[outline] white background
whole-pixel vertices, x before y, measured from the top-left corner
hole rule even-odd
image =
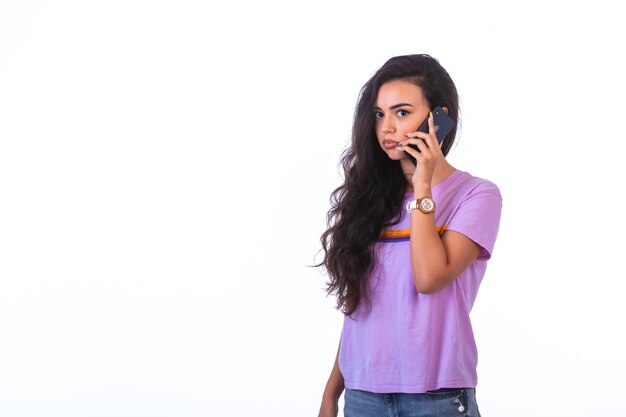
[[[0,416],[317,416],[321,395],[335,357],[342,321],[331,297],[325,297],[323,272],[306,266],[316,263],[331,191],[340,184],[339,155],[348,143],[356,97],[363,83],[392,55],[430,52],[448,69],[460,91],[463,123],[458,143],[449,156],[454,166],[497,183],[505,199],[499,238],[472,315],[479,349],[478,400],[483,416],[626,416],[624,397],[624,298],[623,133],[625,82],[623,14],[607,2],[319,2],[232,2],[220,4],[198,1],[0,1]]]

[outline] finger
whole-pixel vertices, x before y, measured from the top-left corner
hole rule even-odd
[[[427,151],[427,145],[422,141],[420,140],[413,144],[419,149],[419,151],[408,145],[407,141],[403,141],[401,145],[397,146],[395,149],[403,151],[409,154],[415,158],[419,160],[423,160],[423,153]]]
[[[438,143],[435,127],[434,121],[434,117],[432,112],[430,112],[430,115],[428,119],[428,124],[429,130],[428,139],[424,139],[426,140],[429,147],[431,147]]]
[[[409,144],[418,145],[418,144],[423,146],[427,145],[425,143],[425,138],[407,138],[398,143],[400,145],[405,145],[405,146]]]
[[[398,142],[398,146],[404,146],[413,145],[417,146],[420,150],[427,149],[428,147],[429,146],[425,143],[425,139],[421,138],[407,138],[400,142]]]
[[[415,139],[416,138],[412,138],[410,139],[406,139],[399,143],[406,147],[410,147],[408,145],[414,145],[420,150],[415,152],[417,152],[430,154],[430,150],[428,144],[424,141],[426,140],[421,138]]]
[[[423,154],[418,152],[411,148],[406,148],[403,152],[404,157],[409,159],[412,158],[415,165],[424,165],[424,163]]]
[[[409,138],[420,138],[424,139],[428,138],[430,134],[426,132],[416,131],[414,132],[410,132],[405,134],[406,137]]]
[[[431,146],[433,142],[434,143],[438,143],[438,141],[435,134],[431,135],[430,133],[420,132],[412,132],[406,134],[407,139],[402,142],[406,142],[409,141],[410,143],[414,143],[425,142],[427,146]],[[411,139],[418,140],[418,142],[411,142]],[[431,141],[434,136],[434,142]]]

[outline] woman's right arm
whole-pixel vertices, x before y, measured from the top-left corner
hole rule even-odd
[[[337,417],[338,413],[338,401],[344,390],[344,380],[339,368],[338,362],[339,352],[341,344],[341,336],[339,345],[333,368],[325,388],[318,417]]]

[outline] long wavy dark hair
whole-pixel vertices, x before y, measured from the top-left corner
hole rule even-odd
[[[383,228],[397,224],[401,217],[402,204],[409,185],[401,169],[400,162],[390,159],[380,147],[375,130],[375,115],[374,108],[380,87],[387,82],[394,80],[407,80],[419,86],[431,109],[438,105],[447,107],[449,116],[455,121],[454,127],[442,144],[442,152],[446,156],[454,142],[459,119],[458,91],[447,71],[431,56],[423,54],[392,57],[365,84],[360,92],[354,116],[350,147],[342,153],[341,162],[344,172],[344,183],[332,192],[330,199],[331,207],[327,215],[327,229],[320,238],[324,254],[323,261],[315,266],[325,266],[329,279],[326,290],[328,295],[337,294],[337,309],[350,316],[356,311],[363,297],[371,307],[371,300],[367,290],[369,279],[375,265],[375,245]]]

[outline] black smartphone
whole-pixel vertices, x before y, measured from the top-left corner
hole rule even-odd
[[[454,126],[454,122],[439,105],[432,110],[436,136],[439,143],[441,143],[450,132]],[[418,131],[428,133],[429,129],[428,124],[428,116],[417,130]],[[404,153],[411,162],[416,166],[416,159],[406,151]],[[409,146],[419,152],[420,152],[416,145],[409,144]]]

